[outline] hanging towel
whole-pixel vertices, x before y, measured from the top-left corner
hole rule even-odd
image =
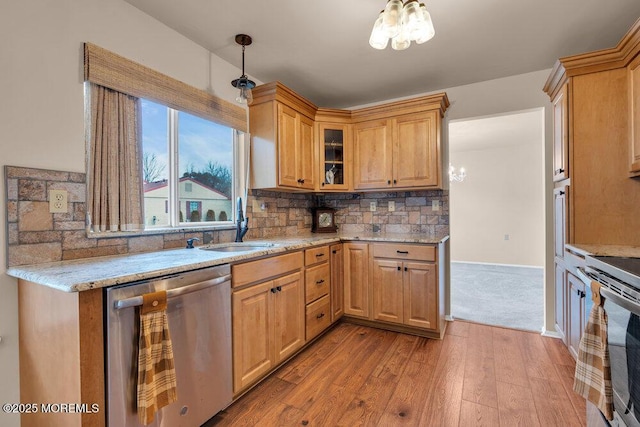
[[[607,333],[608,319],[604,307],[605,299],[600,296],[600,284],[596,282],[591,283],[593,305],[584,333],[580,341],[573,388],[575,392],[584,397],[589,401],[596,405],[608,420],[613,420],[613,400],[611,380],[611,373]]]
[[[138,416],[141,423],[146,426],[153,421],[157,411],[177,400],[176,379],[172,347],[169,331],[166,311],[167,303],[166,290],[143,295],[143,304],[140,310],[140,328],[138,366],[137,397]]]

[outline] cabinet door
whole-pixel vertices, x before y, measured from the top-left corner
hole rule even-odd
[[[371,281],[373,304],[373,319],[395,323],[403,323],[403,309],[402,262],[383,259],[373,259],[372,264]]]
[[[319,175],[317,179],[320,183],[318,189],[322,191],[335,190],[349,190],[349,182],[347,178],[351,176],[350,154],[348,151],[351,147],[349,142],[350,134],[348,125],[340,124],[318,123],[318,169]]]
[[[553,102],[554,115],[553,130],[554,128],[553,147],[553,167],[554,171],[553,180],[558,181],[565,179],[569,177],[568,166],[569,168],[568,157],[569,135],[569,116],[568,112],[569,104],[568,100],[569,94],[569,84],[565,83]]]
[[[278,147],[278,185],[297,188],[298,186],[298,168],[296,154],[299,138],[298,114],[294,109],[278,103],[277,110],[277,119],[278,127],[277,131],[278,139],[277,143]]]
[[[369,266],[368,244],[364,243],[347,243],[343,245],[344,251],[344,314],[364,318],[369,318],[369,280],[368,276]]]
[[[299,124],[298,133],[299,136],[296,147],[296,161],[298,168],[296,183],[301,188],[313,190],[315,185],[314,174],[314,167],[315,161],[313,139],[313,121],[305,116],[298,114],[298,120]]]
[[[356,124],[354,128],[353,153],[353,179],[354,189],[365,189],[388,188],[392,186],[392,157],[393,153],[392,136],[392,130],[387,120],[375,120]]]
[[[561,260],[556,259],[555,266],[555,329],[561,336],[562,341],[567,345],[566,328],[566,313],[567,309],[566,300],[567,294],[566,271],[564,265]]]
[[[636,176],[640,175],[640,56],[635,59],[629,68],[630,78],[631,125],[632,129],[630,145],[630,173],[632,176]]]
[[[273,326],[271,290],[274,286],[272,280],[233,293],[232,297],[233,315],[233,348],[234,392],[238,392],[254,382],[268,372],[274,366],[272,349],[273,335]]]
[[[438,142],[437,125],[438,113],[434,112],[406,115],[394,119],[393,187],[414,187],[435,186],[439,185]]]
[[[567,214],[568,210],[568,197],[569,185],[564,185],[554,189],[554,239],[555,257],[564,258],[564,247],[568,240],[568,218]]]
[[[568,298],[568,348],[574,359],[577,358],[579,343],[585,326],[584,322],[585,298],[585,285],[581,280],[569,272],[567,272],[567,281],[569,289]]]
[[[274,280],[273,285],[276,291],[273,295],[274,303],[274,362],[276,364],[288,357],[304,345],[305,341],[305,314],[304,285],[301,272],[297,272]]]
[[[439,303],[438,288],[437,267],[434,263],[404,262],[403,266],[404,304],[404,324],[429,329],[438,329],[438,309]]]
[[[338,244],[330,246],[330,263],[331,285],[330,295],[331,301],[331,322],[334,322],[340,318],[344,312],[344,253],[342,244]]]

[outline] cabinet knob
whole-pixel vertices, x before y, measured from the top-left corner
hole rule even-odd
[[[324,186],[325,184],[325,182],[323,182],[322,181],[321,186]]]
[[[564,173],[566,171],[562,168],[558,169],[553,172],[556,174]]]
[[[277,289],[275,288],[271,288],[270,291],[275,294],[277,291]]]
[[[323,318],[325,315],[324,313],[321,313],[317,315],[316,318],[319,319]]]
[[[387,184],[390,185],[391,184],[391,180],[387,180]]]
[[[393,184],[396,184],[397,182],[395,178],[393,181]]]
[[[564,195],[565,193],[565,191],[561,191],[560,190],[559,195]]]
[[[324,279],[319,279],[321,280],[316,281],[316,284],[320,285],[321,284],[325,282]]]
[[[333,250],[332,253],[335,254],[337,253],[337,250]]]
[[[279,290],[279,293],[282,289],[282,287],[281,286],[277,286],[276,288],[278,292]]]
[[[408,269],[407,267],[404,267],[404,270],[405,272],[409,270]]]
[[[401,267],[399,266],[397,266],[397,270],[400,271],[401,269]]]

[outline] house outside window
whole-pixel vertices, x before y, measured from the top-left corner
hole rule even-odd
[[[237,163],[234,147],[238,134],[234,129],[143,99],[141,103],[143,159],[143,176],[145,228],[162,228],[178,226],[210,223],[229,224],[234,221],[232,202],[236,190],[234,184],[234,167]]]

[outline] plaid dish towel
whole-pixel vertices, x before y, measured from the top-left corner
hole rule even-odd
[[[594,303],[583,335],[580,342],[573,387],[574,391],[596,405],[609,421],[613,419],[613,403],[611,380],[611,373],[607,333],[608,319],[604,307],[604,298],[599,297],[600,284],[592,281],[591,286]]]
[[[176,379],[172,347],[168,326],[166,310],[167,305],[166,290],[143,295],[143,304],[140,311],[140,329],[138,363],[137,399],[138,417],[143,426],[152,422],[157,411],[177,400]]]

